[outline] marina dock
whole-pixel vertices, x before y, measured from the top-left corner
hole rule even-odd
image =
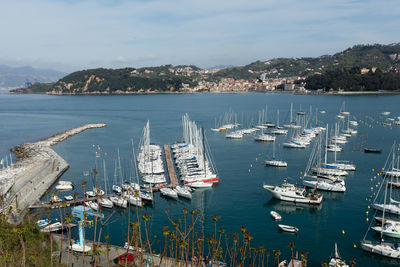
[[[172,187],[177,187],[175,186],[179,185],[174,167],[171,156],[171,151],[169,145],[165,144],[164,147],[164,152],[168,170],[170,181]]]
[[[97,200],[98,199],[97,195],[96,197],[89,197],[82,199],[76,199],[69,201],[52,202],[44,203],[35,203],[29,206],[29,209],[48,208],[54,209],[55,208],[61,207],[65,205],[70,206],[72,205],[73,206],[80,204],[84,204],[84,202]],[[114,196],[116,196],[116,194],[109,194],[98,197],[100,198],[106,198]]]
[[[27,143],[14,147],[11,151],[15,153],[18,158],[16,163],[0,171],[0,178],[1,182],[0,187],[3,196],[4,210],[11,211],[15,213],[19,210],[23,213],[33,203],[37,202],[40,198],[69,167],[68,163],[50,147],[73,136],[89,129],[106,127],[106,124],[86,124],[60,133],[43,140],[33,143]]]

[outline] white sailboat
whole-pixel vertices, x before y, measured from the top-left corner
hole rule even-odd
[[[102,207],[109,208],[113,208],[113,202],[107,197],[101,197],[99,201],[99,203]],[[104,158],[103,161],[103,167],[104,175],[103,173],[104,183],[104,189],[106,195],[107,193],[107,179],[108,181],[106,170],[106,166]]]
[[[287,167],[287,162],[284,161],[279,159],[280,158],[275,157],[275,141],[273,144],[273,155],[271,160],[267,160],[265,161],[266,165],[277,167]]]
[[[390,201],[389,204],[385,204],[388,197],[388,177],[384,176],[384,181],[382,182],[378,192],[373,202],[372,207],[377,210],[381,210],[383,212],[382,223],[383,225],[379,227],[372,227],[372,221],[368,228],[364,237],[361,243],[362,249],[366,251],[391,258],[400,259],[400,246],[396,243],[388,242],[384,241],[383,236],[389,236],[397,238],[397,237],[392,235],[398,235],[400,229],[392,224],[388,221],[385,221],[385,214],[387,213],[400,214],[400,202],[392,200],[392,188],[390,187],[389,197]],[[380,241],[376,242],[371,241],[366,239],[370,229],[380,232]],[[383,204],[378,204],[377,200],[382,190],[383,185],[385,185],[383,200]],[[395,142],[392,147],[392,153],[396,148]]]
[[[332,256],[329,262],[329,267],[349,267],[344,260],[340,257],[339,252],[337,247],[337,243],[335,241],[335,248],[333,258]]]
[[[311,152],[309,160],[306,169],[304,173],[303,180],[302,182],[304,186],[317,189],[319,190],[337,192],[345,192],[346,190],[345,183],[343,179],[338,178],[330,176],[322,175],[320,171],[324,169],[319,167],[313,169],[315,173],[316,171],[316,175],[309,175],[310,167],[315,163],[319,166],[321,166],[321,149],[322,151],[321,142],[321,136],[318,142],[314,146],[313,150]],[[326,145],[325,148],[325,162],[327,157]]]
[[[271,134],[280,135],[287,135],[288,131],[288,130],[283,128],[279,126],[279,108],[277,111],[277,123],[276,128],[272,129],[270,132]]]
[[[296,124],[293,120],[293,103],[291,103],[290,108],[290,120],[289,124],[284,125],[284,127],[289,128],[296,129],[300,129],[301,127],[301,126]]]
[[[334,154],[334,162],[329,163],[325,162],[325,166],[326,168],[342,170],[347,171],[354,171],[356,170],[356,166],[350,162],[348,161],[337,161],[337,157],[336,152],[337,152],[335,149]],[[327,144],[328,136],[328,132],[327,130],[326,141],[326,152],[328,148],[328,142]],[[335,132],[337,132],[337,123],[336,126]],[[325,154],[326,156],[326,153]]]
[[[167,197],[173,199],[178,199],[178,195],[177,192],[170,188],[166,187],[160,189],[160,192],[162,196]]]
[[[180,197],[181,197],[185,198],[190,199],[192,198],[192,194],[191,193],[187,188],[183,187],[182,187],[178,185],[178,186],[175,187],[174,190],[178,195]]]

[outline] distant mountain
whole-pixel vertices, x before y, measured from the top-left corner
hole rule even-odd
[[[377,44],[373,45],[357,45],[342,52],[337,53],[333,55],[326,55],[313,58],[309,57],[299,58],[278,58],[265,61],[257,61],[244,66],[235,67],[222,69],[214,74],[215,79],[223,78],[248,79],[254,79],[258,77],[263,73],[266,73],[266,77],[278,78],[280,77],[309,76],[314,74],[323,73],[328,70],[339,68],[345,68],[360,67],[371,68],[375,67],[385,71],[394,68],[400,69],[400,43],[396,44],[384,45]]]
[[[25,86],[31,84],[46,82],[51,82],[56,81],[60,78],[66,75],[66,73],[61,72],[49,69],[39,69],[28,66],[18,67],[12,67],[4,65],[0,65],[0,87],[12,87]]]

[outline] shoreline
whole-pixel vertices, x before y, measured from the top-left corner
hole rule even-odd
[[[50,186],[69,168],[69,164],[50,147],[84,131],[90,129],[106,127],[106,124],[86,124],[70,129],[34,143],[25,143],[17,146],[11,149],[15,154],[18,159],[16,163],[0,170],[0,189],[2,200],[2,205],[0,210],[8,212],[13,212],[17,214],[22,213],[33,203],[37,202]]]
[[[20,95],[27,95],[31,94],[36,95],[68,96],[94,96],[92,95],[101,96],[129,95],[164,95],[201,94],[250,94],[254,93],[261,94],[277,94],[282,93],[286,94],[303,95],[395,95],[400,94],[400,90],[388,91],[333,91],[329,92],[309,91],[302,91],[289,90],[285,91],[267,91],[263,92],[259,91],[227,91],[219,92],[215,91],[209,92],[205,91],[191,92],[187,91],[173,92],[155,92],[125,92],[119,91],[115,93],[109,93],[96,91],[91,93],[53,93],[49,92],[43,93],[22,93],[9,91],[9,92],[3,94]]]

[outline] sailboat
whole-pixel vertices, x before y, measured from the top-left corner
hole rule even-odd
[[[266,165],[277,167],[287,167],[287,162],[283,161],[276,157],[275,156],[275,141],[273,144],[273,156],[271,160],[267,160],[265,161]]]
[[[334,256],[332,257],[331,258],[329,262],[329,267],[349,267],[344,260],[340,257],[337,246],[337,244],[335,241],[335,245]]]
[[[182,182],[191,187],[212,187],[213,183],[218,183],[219,179],[213,159],[204,134],[204,130],[198,128],[195,122],[190,120],[188,115],[186,114],[182,117],[183,133],[183,142],[175,144],[171,146],[173,154],[174,154],[175,162],[177,168]]]
[[[284,127],[288,128],[297,129],[301,128],[301,126],[296,124],[293,120],[293,103],[291,103],[290,108],[290,120],[289,124],[284,125]]]
[[[270,133],[273,134],[283,135],[287,135],[288,131],[288,130],[283,128],[279,126],[279,108],[277,111],[277,123],[276,128],[271,130]]]
[[[397,163],[395,168],[395,166],[396,156],[395,158],[395,153],[393,150],[392,158],[391,169],[389,170],[384,170],[383,173],[384,175],[392,177],[399,178],[400,176],[400,172],[399,163],[400,157],[398,154],[397,157]]]
[[[101,197],[99,203],[102,207],[109,208],[113,208],[113,203],[109,198],[105,197]],[[107,177],[105,161],[103,158],[103,167],[104,175],[103,173],[104,183],[104,189],[106,195],[107,193]]]
[[[164,172],[164,165],[162,159],[162,151],[160,146],[152,143],[150,143],[150,125],[148,120],[143,130],[143,136],[139,146],[137,159],[138,165],[138,169],[141,175],[142,181],[149,184],[161,184],[166,182],[166,178]]]
[[[264,128],[268,128],[268,126],[264,124],[262,124],[263,127],[261,129],[261,134],[255,137],[254,139],[255,141],[268,142],[275,142],[276,138],[275,136],[268,134],[264,134]],[[262,117],[261,121],[263,121],[263,118],[264,114],[262,114],[261,119]]]
[[[321,162],[321,142],[322,138],[320,137],[318,142],[315,144],[310,156],[303,178],[303,185],[307,187],[314,188],[320,190],[336,192],[345,192],[346,189],[344,180],[339,178],[334,177],[321,174],[320,170],[324,170],[321,168],[314,168],[314,172],[316,172],[316,175],[309,175],[310,166],[317,160],[317,166],[321,165],[320,160]],[[326,162],[327,153],[325,149],[325,160]]]
[[[331,168],[327,167],[327,147],[328,141],[327,143],[328,137],[328,130],[326,132],[326,138],[325,153],[324,157],[325,159],[324,164],[319,163],[316,167],[312,168],[311,171],[317,174],[322,175],[342,176],[344,176],[348,175],[348,172],[344,170],[337,168]],[[319,148],[319,152],[321,152],[320,150]],[[328,124],[327,127],[328,128]]]
[[[326,168],[335,169],[347,171],[354,171],[356,170],[356,166],[350,162],[348,161],[337,161],[336,154],[337,151],[335,149],[334,154],[334,162],[329,163],[325,163],[325,166]],[[328,148],[328,145],[326,141],[326,152]],[[337,132],[337,123],[335,131]],[[327,135],[327,139],[328,141],[328,133]]]
[[[392,224],[388,221],[385,221],[385,214],[388,213],[400,214],[400,202],[392,200],[392,189],[390,186],[389,197],[390,201],[388,205],[386,203],[388,196],[388,177],[384,175],[384,180],[381,185],[377,194],[373,202],[372,207],[377,210],[381,210],[383,213],[382,221],[383,225],[379,227],[372,227],[372,221],[368,228],[366,233],[361,243],[362,249],[369,252],[392,258],[400,259],[400,247],[398,243],[388,242],[383,239],[383,236],[389,236],[397,238],[400,229],[397,224]],[[370,228],[381,233],[380,240],[381,241],[375,242],[366,239]],[[385,186],[383,200],[383,204],[377,204],[377,199],[382,188],[384,184]],[[396,147],[395,142],[392,147],[393,154]]]

